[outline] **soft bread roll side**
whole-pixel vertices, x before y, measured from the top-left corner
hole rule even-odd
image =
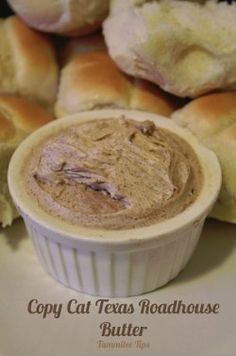
[[[233,124],[221,132],[216,140],[212,140],[211,145],[211,149],[214,150],[217,155],[220,162],[223,174],[223,182],[220,195],[218,200],[212,212],[211,216],[227,222],[236,223],[236,115],[235,117],[235,124]]]
[[[223,93],[217,93],[204,96],[201,97],[192,101],[179,110],[174,113],[173,117],[178,123],[194,132],[197,136],[201,138],[206,140],[211,137],[216,135],[236,121],[236,92],[225,92]]]
[[[103,31],[110,55],[120,68],[128,74],[154,82],[166,91],[181,97],[196,97],[216,89],[236,89],[236,2],[232,2],[212,0],[198,1],[158,0],[154,1],[142,0],[112,0],[110,13],[103,25]]]
[[[56,98],[58,75],[58,68],[53,47],[47,37],[28,28],[17,16],[12,16],[4,20],[0,20],[0,33],[1,37],[0,50],[0,62],[1,66],[0,81],[0,94],[15,94],[25,96],[41,104],[47,108],[51,108]]]
[[[0,171],[0,224],[4,227],[11,224],[14,218],[18,216],[18,214],[12,201],[8,190],[7,181],[7,170],[10,159],[14,151],[21,141],[29,134],[44,124],[50,122],[53,118],[50,114],[37,105],[26,99],[14,96],[0,95]]]
[[[211,214],[211,216],[224,221],[236,223],[236,92],[226,92],[224,93],[217,93],[201,97],[194,100],[184,107],[173,114],[172,117],[176,123],[188,129],[199,138],[201,142],[216,153],[222,168],[223,181],[221,191],[218,199]]]
[[[102,21],[107,15],[109,7],[109,0],[42,0],[38,1],[26,0],[8,0],[8,3],[17,14],[22,17],[27,24],[32,27],[47,32],[56,33],[68,36],[74,36],[81,35],[92,32],[100,26]]]
[[[86,53],[103,50],[101,51],[107,50],[106,44],[105,43],[104,38],[101,32],[97,32],[96,34],[89,35],[81,37],[77,37],[69,39],[62,48],[59,54],[60,62],[62,66],[63,66],[75,57],[84,53]]]
[[[105,50],[98,50],[71,56],[71,58],[61,71],[61,75],[57,100],[55,108],[56,117],[60,117],[82,111],[103,108],[114,108],[133,109],[154,112],[168,117],[176,108],[180,107],[181,101],[169,94],[164,92],[156,86],[141,80],[129,77],[120,71],[116,66]]]
[[[7,175],[8,165],[11,157],[16,147],[15,146],[10,144],[6,144],[4,145],[0,143],[0,173],[1,171],[0,178],[0,226],[5,227],[9,225],[11,225],[12,221],[18,216],[18,213],[13,203],[8,189],[7,180]],[[1,121],[0,119],[0,123],[1,125]]]

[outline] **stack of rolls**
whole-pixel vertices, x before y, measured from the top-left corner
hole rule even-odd
[[[170,117],[179,124],[194,133],[203,144],[215,151],[220,161],[223,173],[223,183],[220,195],[211,216],[226,221],[236,223],[236,189],[234,160],[236,113],[236,61],[236,3],[231,1],[201,0],[196,1],[186,0],[112,0],[90,1],[78,0],[45,0],[38,2],[26,0],[8,0],[9,5],[19,15],[0,20],[0,122],[2,129],[0,136],[1,174],[0,209],[0,223],[4,226],[9,225],[17,214],[10,199],[6,183],[7,166],[12,153],[24,137],[39,126],[50,121],[53,117],[59,118],[82,111],[108,108],[129,109],[147,111]],[[102,26],[104,36],[99,32],[87,36]],[[53,33],[53,37],[41,32]]]
[[[13,204],[8,190],[7,181],[7,171],[9,162],[13,153],[16,148],[26,136],[39,127],[51,121],[54,117],[52,114],[56,98],[58,83],[58,73],[59,71],[54,46],[51,40],[45,35],[35,31],[28,27],[21,19],[16,16],[11,16],[4,19],[0,19],[0,35],[1,37],[0,48],[0,156],[0,224],[4,227],[11,224],[14,218],[18,216],[17,211]]]
[[[84,41],[76,40],[69,41],[68,46],[64,49],[65,53],[64,57],[65,63],[61,71],[59,87],[55,111],[56,116],[60,117],[82,111],[107,108],[133,109],[157,113],[168,117],[174,110],[181,106],[183,101],[165,92],[155,85],[149,82],[128,76],[118,69],[106,50],[102,37],[96,36],[93,40],[89,37],[87,46],[85,46]]]

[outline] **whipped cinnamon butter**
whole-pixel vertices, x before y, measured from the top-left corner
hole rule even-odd
[[[63,129],[42,142],[32,153],[24,171],[27,192],[35,198],[40,206],[48,213],[58,217],[70,223],[94,228],[111,229],[125,229],[147,226],[171,218],[185,210],[198,197],[202,184],[202,171],[196,154],[187,142],[167,129],[156,127],[153,122],[148,121],[140,122],[125,118],[115,119],[110,118],[85,122]]]

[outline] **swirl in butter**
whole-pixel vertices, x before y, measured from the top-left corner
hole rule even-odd
[[[104,119],[85,122],[60,131],[41,144],[32,155],[27,165],[26,172],[26,186],[29,194],[33,195],[45,211],[70,223],[93,228],[112,229],[126,229],[147,226],[171,218],[185,210],[198,196],[202,183],[202,172],[199,162],[195,153],[188,143],[178,136],[166,129],[157,127],[150,121],[140,122],[124,118],[118,119]]]

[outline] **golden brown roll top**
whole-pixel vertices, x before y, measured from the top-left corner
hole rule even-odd
[[[21,97],[5,95],[0,95],[0,173],[0,223],[3,227],[11,224],[14,218],[18,215],[10,197],[7,184],[7,172],[8,166],[11,156],[18,145],[26,136],[41,126],[51,121],[54,118],[47,112],[39,106],[33,103],[25,98]]]
[[[193,132],[200,140],[204,144],[215,152],[219,159],[221,165],[223,176],[223,183],[219,198],[212,212],[211,216],[215,217],[221,220],[236,223],[236,92],[223,92],[209,95],[195,99],[183,108],[174,113],[172,116],[177,123]]]
[[[58,77],[58,69],[53,46],[46,36],[35,31],[27,27],[17,16],[12,16],[4,20],[0,20],[0,35],[1,39],[0,46],[0,63],[1,67],[0,76],[0,94],[15,94],[25,96],[30,98],[46,107],[51,107],[55,101],[57,89]]]
[[[39,106],[33,103],[25,98],[21,97],[5,95],[0,95],[0,115],[1,135],[5,136],[5,139],[1,139],[0,145],[14,141],[17,138],[23,139],[26,135],[32,132],[41,126],[51,121],[54,118],[50,114]]]
[[[200,137],[207,137],[221,132],[225,128],[236,122],[236,92],[222,92],[200,97],[190,102],[189,104],[184,106],[181,110],[174,113],[174,117],[176,121],[181,123],[182,126],[185,126],[196,133]]]
[[[133,109],[154,112],[168,117],[174,110],[180,106],[181,101],[169,94],[164,92],[156,86],[143,80],[128,77],[117,68],[105,49],[93,50],[75,55],[71,55],[71,59],[67,63],[62,70],[57,101],[55,109],[56,116],[60,117],[81,111],[105,108],[116,108]]]
[[[101,50],[106,50],[107,48],[102,34],[99,30],[96,34],[89,35],[81,37],[78,37],[72,38],[65,42],[64,46],[62,48],[59,52],[59,57],[63,67],[68,62],[79,55],[90,52]]]

